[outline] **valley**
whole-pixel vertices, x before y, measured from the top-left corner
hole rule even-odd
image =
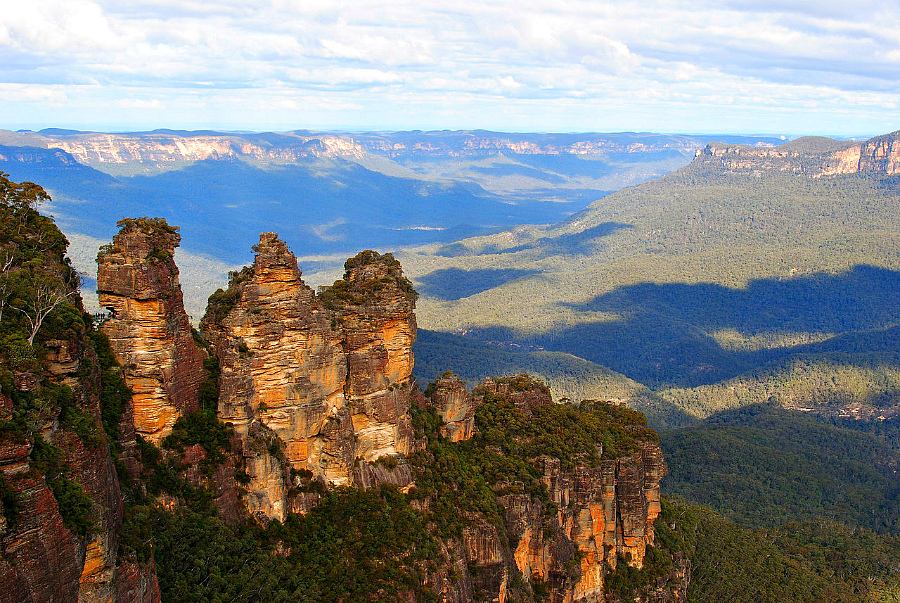
[[[99,325],[83,312],[62,232],[21,201],[22,191],[7,180],[3,245],[13,259],[1,278],[6,312],[0,334],[0,483],[3,601],[22,601],[33,584],[65,600],[166,601],[262,597],[268,600],[565,601],[890,601],[900,589],[897,468],[900,464],[900,340],[897,160],[900,136],[894,134],[859,143],[802,138],[774,148],[710,143],[670,174],[607,194],[553,225],[524,224],[480,236],[403,245],[394,254],[362,251],[345,262],[337,254],[300,256],[274,232],[257,233],[252,266],[195,250],[184,231],[159,218],[120,219],[113,242],[76,231],[68,235],[76,267],[98,255],[100,304],[112,310]],[[61,179],[111,161],[98,146],[69,146],[65,156],[16,151],[19,163]],[[43,283],[63,288],[67,301],[35,330],[21,309]],[[450,180],[447,157],[413,159],[394,149],[388,159]],[[229,145],[215,158],[184,155],[182,162],[276,160],[249,147]],[[175,161],[166,145],[132,152],[147,164]],[[481,182],[482,190],[519,194],[503,178]],[[55,583],[41,565],[44,558],[59,564]],[[465,153],[436,145],[425,151],[469,158]],[[184,170],[149,166],[153,179]],[[181,262],[201,275],[180,282]],[[221,287],[199,311],[204,288]],[[317,153],[334,152],[334,145],[310,146]],[[502,149],[529,150],[521,140]]]
[[[899,190],[893,167],[900,137],[896,134],[861,143],[800,139],[773,150],[711,144],[687,166],[671,174],[604,197],[565,221],[549,227],[524,226],[507,232],[399,254],[421,292],[420,321],[443,346],[479,346],[512,368],[519,357],[520,367],[538,368],[538,355],[571,354],[569,367],[537,369],[562,396],[619,399],[625,389],[656,425],[683,424],[727,408],[775,399],[789,407],[848,416],[893,416],[897,393],[900,255],[896,243]],[[585,362],[610,369],[621,376],[590,388],[573,384],[564,375],[585,372]],[[462,354],[449,367],[471,380],[481,377],[478,359],[467,365]],[[441,356],[425,336],[422,357]]]
[[[363,248],[389,250],[435,242],[451,243],[470,236],[494,233],[518,224],[549,224],[563,219],[612,191],[662,175],[685,165],[712,137],[631,133],[613,134],[510,134],[480,131],[366,133],[346,132],[223,133],[162,130],[138,133],[109,134],[50,129],[39,132],[0,131],[0,168],[14,179],[41,182],[53,199],[43,210],[52,215],[72,242],[71,253],[88,279],[94,278],[97,241],[108,240],[115,232],[114,221],[124,217],[163,215],[181,228],[187,242],[180,252],[188,313],[198,321],[205,309],[206,297],[227,281],[227,272],[249,262],[248,250],[262,231],[278,231],[302,259],[307,277],[316,285],[328,285],[339,276],[343,259]],[[781,141],[776,138],[730,137],[733,142],[770,145]]]

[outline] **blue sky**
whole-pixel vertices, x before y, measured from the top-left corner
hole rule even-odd
[[[0,0],[0,127],[12,129],[54,127],[107,130],[130,130],[155,128],[280,130],[291,129],[487,129],[511,131],[648,131],[868,135],[900,129],[900,9],[897,2],[723,0],[717,1],[630,1],[504,0],[476,2],[281,0],[251,3],[234,0]]]

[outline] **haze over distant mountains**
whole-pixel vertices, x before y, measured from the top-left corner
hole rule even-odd
[[[513,224],[557,222],[611,191],[667,173],[686,164],[711,137],[638,134],[504,134],[484,132],[318,133],[303,131],[284,133],[153,132],[121,134],[87,133],[53,129],[40,132],[0,132],[0,169],[44,183],[54,194],[53,214],[70,230],[94,236],[107,236],[116,228],[108,223],[110,212],[125,215],[134,210],[165,212],[181,225],[191,248],[232,260],[246,257],[245,249],[233,249],[215,236],[226,231],[231,237],[258,232],[257,223],[277,224],[300,253],[340,252],[370,241],[373,246],[455,240]],[[730,141],[772,145],[777,139],[732,137]]]
[[[404,246],[435,242],[449,242],[522,224],[547,224],[561,220],[610,192],[664,174],[687,164],[712,137],[631,133],[609,134],[506,134],[482,131],[358,133],[296,131],[281,133],[234,133],[162,130],[116,134],[50,129],[39,132],[0,131],[0,168],[16,180],[33,180],[49,190],[54,200],[42,209],[53,216],[72,242],[70,252],[80,270],[92,275],[97,247],[116,231],[115,221],[126,216],[163,216],[181,228],[184,244],[179,254],[189,313],[201,316],[209,294],[224,283],[227,270],[250,262],[250,248],[261,231],[277,231],[303,259],[302,268],[308,274],[330,269],[316,285],[335,279],[344,257],[364,247],[388,251]],[[727,137],[729,141],[768,146],[781,141],[773,138]]]

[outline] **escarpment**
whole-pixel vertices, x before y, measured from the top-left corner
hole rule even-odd
[[[696,154],[701,160],[717,162],[728,171],[758,175],[773,171],[801,174],[814,178],[847,174],[866,174],[888,176],[900,173],[900,131],[873,138],[864,142],[844,142],[818,137],[804,137],[777,147],[753,147],[711,143]]]
[[[123,366],[126,381],[133,391],[132,409],[134,429],[141,436],[157,444],[167,435],[178,418],[196,409],[198,389],[204,377],[202,351],[194,342],[188,317],[184,309],[180,284],[173,254],[180,241],[180,235],[162,219],[139,218],[119,221],[120,232],[114,236],[112,244],[100,248],[97,283],[100,305],[111,311],[111,317],[103,323],[102,330],[109,338],[117,360]]]
[[[381,458],[405,454],[412,449],[412,432],[409,414],[412,344],[415,338],[414,295],[392,256],[366,252],[348,261],[346,277],[318,296],[303,282],[296,258],[274,233],[262,233],[254,265],[234,274],[228,290],[214,293],[200,329],[213,347],[220,366],[218,415],[233,426],[241,438],[250,479],[248,505],[251,511],[282,520],[286,512],[304,509],[309,497],[296,494],[298,476],[307,472],[331,485],[366,485],[385,480],[404,486],[411,480],[405,466],[376,478],[368,464]]]

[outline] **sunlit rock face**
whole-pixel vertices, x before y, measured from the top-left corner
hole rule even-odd
[[[900,132],[894,133],[876,137],[862,144],[860,150],[859,171],[878,173],[883,173],[889,175],[897,174],[900,170]]]
[[[514,545],[508,548],[494,526],[476,515],[462,534],[467,563],[476,569],[473,574],[474,589],[489,599],[504,600],[510,596],[510,580],[516,571],[546,584],[552,601],[562,603],[578,601],[602,602],[607,600],[606,577],[622,557],[637,568],[642,567],[647,549],[654,541],[653,523],[659,514],[659,482],[666,472],[658,444],[646,443],[633,455],[603,462],[600,467],[575,467],[572,471],[561,470],[559,459],[547,457],[540,460],[544,483],[557,511],[549,523],[542,506],[527,494],[508,494],[497,499],[505,510],[506,529],[513,538]]]
[[[526,493],[509,493],[497,498],[505,513],[504,522],[512,543],[508,547],[493,525],[480,516],[474,514],[461,538],[468,565],[477,569],[472,576],[473,590],[488,599],[503,600],[513,597],[511,581],[516,572],[546,584],[551,601],[563,603],[578,601],[597,602],[607,601],[606,577],[624,557],[633,567],[642,568],[648,545],[655,543],[653,524],[660,512],[660,481],[667,472],[662,452],[657,442],[643,441],[636,452],[618,458],[604,460],[596,467],[578,465],[564,470],[560,459],[547,456],[536,459],[549,500],[556,508],[549,518],[542,504]],[[504,398],[526,413],[537,407],[553,403],[546,386],[523,375],[498,380],[487,379],[468,395],[456,376],[448,373],[429,387],[429,402],[446,423],[442,428],[456,434],[463,433],[446,418],[471,414],[489,397]],[[683,592],[670,600],[683,600]],[[665,592],[672,595],[673,591],[668,585]]]
[[[318,296],[303,281],[295,257],[275,233],[262,233],[254,265],[235,275],[228,291],[213,296],[201,326],[204,336],[213,344],[220,365],[218,417],[232,425],[241,437],[250,480],[247,503],[252,513],[281,520],[287,512],[307,509],[309,501],[297,487],[306,471],[332,485],[371,485],[388,481],[404,487],[412,480],[409,470],[377,471],[368,465],[383,458],[408,453],[412,445],[409,384],[413,361],[411,347],[415,339],[414,296],[400,285],[407,284],[394,258],[366,252],[349,261],[346,277]]]
[[[131,602],[158,602],[160,597],[153,563],[141,564],[122,558],[119,540],[124,516],[123,499],[117,471],[103,436],[101,401],[103,386],[98,356],[82,322],[66,330],[67,339],[51,339],[44,342],[46,353],[40,368],[31,372],[27,387],[45,388],[53,383],[70,388],[72,405],[82,413],[81,434],[61,419],[61,409],[50,406],[35,416],[35,432],[0,431],[0,478],[15,502],[11,514],[5,505],[0,505],[0,602],[77,601],[82,603]],[[64,507],[66,500],[57,498],[53,483],[54,475],[35,462],[34,453],[39,445],[52,446],[58,463],[66,468],[65,478],[76,484],[90,502],[92,528],[81,535],[66,523]],[[0,394],[0,421],[9,421],[13,416],[14,406],[11,396]]]
[[[409,412],[410,402],[409,388],[413,365],[412,347],[416,336],[416,325],[414,313],[415,294],[402,274],[399,263],[389,254],[382,256],[367,250],[348,261],[344,279],[324,294],[335,309],[343,336],[342,345],[347,355],[348,374],[345,388],[357,443],[357,458],[370,463],[386,455],[409,454],[413,445],[413,436]]]
[[[158,444],[171,430],[178,417],[197,409],[198,389],[204,377],[203,352],[194,342],[188,317],[184,309],[181,289],[173,254],[180,241],[180,235],[162,219],[142,219],[121,221],[122,230],[113,238],[113,244],[102,247],[98,259],[98,288],[100,305],[111,311],[113,316],[100,327],[110,340],[117,361],[123,366],[125,379],[134,392],[131,409],[135,431],[146,439]]]

